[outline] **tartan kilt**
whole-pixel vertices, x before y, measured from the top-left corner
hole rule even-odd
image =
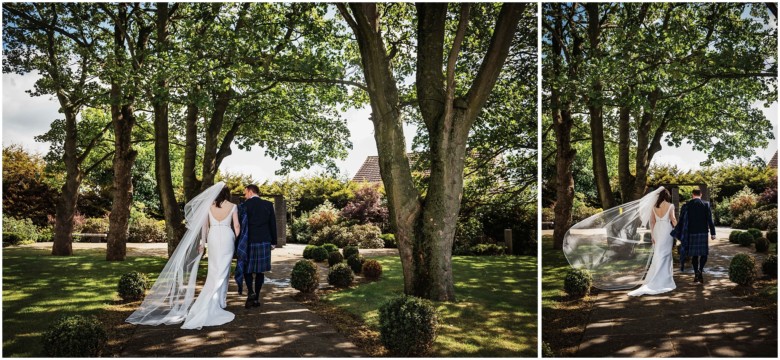
[[[688,251],[686,252],[686,256],[704,256],[708,255],[708,244],[710,236],[708,233],[699,233],[695,234],[689,234],[687,239],[688,245]]]
[[[248,243],[248,249],[247,266],[243,273],[256,273],[267,272],[271,270],[271,244],[267,242],[263,243]]]

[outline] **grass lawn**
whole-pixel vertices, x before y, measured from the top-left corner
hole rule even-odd
[[[147,273],[151,279],[155,278],[166,262],[166,258],[154,257],[128,257],[127,261],[115,262],[105,261],[105,250],[79,250],[75,256],[57,257],[49,255],[49,250],[12,247],[2,249],[3,267],[2,307],[3,311],[3,357],[43,357],[41,336],[51,322],[64,315],[100,315],[102,311],[119,299],[116,291],[119,278],[125,273],[133,270]]]
[[[441,325],[432,356],[459,357],[536,357],[537,351],[537,258],[526,256],[461,256],[452,258],[457,302],[437,304]],[[403,284],[400,257],[375,257],[383,265],[383,275],[379,281],[328,294],[322,300],[361,317],[369,328],[378,330],[378,307],[391,298],[403,293]]]

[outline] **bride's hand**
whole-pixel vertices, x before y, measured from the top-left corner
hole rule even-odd
[[[654,238],[651,238],[652,244],[655,245],[655,241]]]
[[[198,246],[198,253],[201,254],[203,253],[204,247],[202,244]]]

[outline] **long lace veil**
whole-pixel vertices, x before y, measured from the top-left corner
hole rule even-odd
[[[640,284],[652,257],[653,251],[649,222],[653,214],[652,210],[662,186],[638,200],[614,207],[592,216],[572,226],[565,235],[562,249],[571,267],[590,270],[593,279],[593,286],[605,290],[630,289]]]
[[[127,323],[148,325],[173,324],[183,322],[193,301],[194,297],[198,267],[202,254],[198,252],[198,246],[201,242],[203,228],[208,220],[208,214],[210,207],[225,184],[221,181],[205,190],[187,203],[185,207],[186,232],[139,308],[126,319]]]

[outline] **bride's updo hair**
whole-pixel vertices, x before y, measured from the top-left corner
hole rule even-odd
[[[664,201],[672,203],[671,202],[671,197],[669,192],[667,189],[663,189],[663,191],[659,192],[657,201],[655,205],[656,208],[660,208],[660,206]]]
[[[222,189],[215,200],[215,204],[217,208],[221,208],[222,203],[230,198],[230,192],[228,188],[227,187],[223,187]]]

